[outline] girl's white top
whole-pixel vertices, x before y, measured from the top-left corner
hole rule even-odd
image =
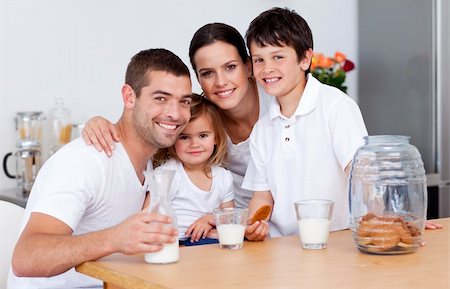
[[[191,180],[187,174],[181,162],[171,159],[154,170],[176,170],[171,189],[171,205],[177,219],[180,240],[187,239],[185,235],[186,230],[198,219],[208,213],[212,213],[213,209],[217,208],[223,203],[230,201],[234,199],[233,185],[233,181],[231,173],[223,167],[215,166],[211,167],[212,173],[212,185],[210,191],[205,191],[197,187]]]

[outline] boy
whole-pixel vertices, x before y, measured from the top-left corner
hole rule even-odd
[[[269,95],[275,96],[267,114],[262,117],[255,126],[250,137],[251,160],[248,166],[242,188],[255,191],[249,206],[250,217],[264,203],[272,206],[269,233],[271,237],[295,234],[299,231],[294,209],[294,202],[303,199],[329,199],[335,201],[331,230],[339,230],[348,228],[349,208],[347,191],[350,163],[356,150],[363,144],[363,138],[367,133],[361,113],[356,103],[348,96],[336,88],[322,84],[309,73],[313,49],[312,33],[306,21],[296,13],[287,9],[274,8],[264,12],[252,21],[246,35],[252,61],[254,77]],[[247,227],[246,238],[252,240],[262,240],[266,236],[258,233],[266,230],[258,229],[250,232]]]

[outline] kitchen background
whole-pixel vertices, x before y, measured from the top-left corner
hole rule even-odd
[[[395,5],[385,0],[376,8],[385,9],[370,13],[370,5],[378,5],[378,1],[336,0],[319,1],[297,0],[229,0],[225,1],[191,0],[146,1],[142,0],[117,1],[21,0],[0,0],[0,136],[0,157],[14,150],[16,139],[14,120],[15,114],[20,111],[42,111],[46,114],[54,105],[55,98],[61,97],[70,111],[73,123],[83,123],[93,115],[102,115],[112,120],[118,120],[122,111],[121,88],[126,67],[131,57],[140,50],[152,47],[163,47],[173,51],[189,65],[188,48],[191,37],[198,28],[209,22],[224,22],[235,27],[244,34],[251,20],[263,11],[275,6],[288,7],[295,10],[306,19],[313,31],[315,51],[330,55],[339,50],[356,63],[356,69],[347,75],[348,94],[357,101],[360,97],[363,114],[372,115],[376,104],[367,101],[380,96],[384,106],[389,106],[389,90],[377,91],[374,86],[384,86],[393,84],[379,81],[390,77],[392,65],[375,78],[367,75],[375,65],[368,60],[376,42],[389,61],[406,61],[400,56],[409,54],[397,49],[389,49],[396,41],[401,42],[403,38],[393,35],[389,42],[377,41],[375,31],[362,29],[374,23],[383,22],[390,11],[398,11],[398,16],[412,8],[414,13],[432,13],[413,1],[393,1],[401,4]],[[431,47],[433,57],[438,57],[439,67],[432,66],[426,72],[435,73],[438,77],[430,82],[435,90],[428,108],[424,107],[429,113],[430,127],[437,132],[430,137],[433,141],[418,148],[433,156],[425,164],[435,180],[432,186],[445,188],[450,162],[448,151],[450,130],[448,123],[441,123],[441,112],[450,110],[449,91],[448,85],[450,61],[450,37],[440,39],[430,30],[423,35],[417,32],[418,41],[435,41],[438,45]],[[437,13],[433,14],[439,23],[439,31],[450,32],[449,16],[450,6],[446,0],[425,0],[436,8]],[[383,131],[386,126],[378,126],[375,117],[369,116],[375,120],[366,121],[370,133],[409,133],[401,128],[397,131]],[[442,214],[450,215],[449,194],[436,196],[437,209]],[[16,187],[15,181],[0,173],[0,190]],[[193,73],[193,91],[201,92]],[[423,141],[413,138],[411,143],[422,146]],[[442,167],[447,169],[447,177],[441,176]],[[419,62],[416,71],[424,71]],[[409,27],[412,35],[416,31],[414,27]],[[384,28],[377,32],[383,38],[383,32]]]

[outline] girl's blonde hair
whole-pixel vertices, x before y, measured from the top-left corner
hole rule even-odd
[[[191,115],[190,122],[204,115],[210,122],[214,131],[216,144],[215,145],[214,150],[208,161],[208,167],[215,166],[213,165],[225,166],[228,157],[227,144],[227,136],[219,114],[217,106],[202,96],[194,93],[193,96],[193,101],[191,105]],[[153,157],[153,163],[155,167],[161,165],[169,159],[172,158],[179,160],[177,156],[173,145],[172,147],[160,149]]]

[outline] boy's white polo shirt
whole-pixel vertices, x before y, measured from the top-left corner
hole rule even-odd
[[[309,199],[332,199],[335,203],[331,226],[331,230],[338,230],[348,228],[349,215],[348,180],[344,170],[356,151],[363,143],[363,138],[367,133],[361,113],[356,103],[348,96],[335,88],[321,83],[309,74],[308,80],[299,105],[292,117],[286,118],[281,114],[278,102],[273,97],[268,113],[261,118],[255,126],[250,137],[250,147],[251,159],[247,169],[243,184],[243,188],[255,191],[265,191],[270,190],[274,199],[274,207],[270,222],[270,236],[290,235],[298,233],[298,227],[293,203],[298,200]]]

